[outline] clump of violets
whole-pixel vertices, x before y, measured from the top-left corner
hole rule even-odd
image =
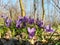
[[[34,19],[26,17],[25,15],[25,17],[19,16],[17,21],[16,22],[16,27],[20,28],[20,24],[23,24],[23,27],[26,27],[27,22],[29,24],[34,24]]]
[[[51,25],[46,25],[45,27],[43,23],[44,23],[43,20],[39,20],[39,19],[35,20],[33,18],[30,17],[29,18],[25,16],[23,17],[22,16],[18,16],[18,19],[17,20],[15,20],[15,22],[12,21],[13,20],[4,15],[1,16],[4,19],[4,22],[6,27],[10,28],[12,26],[13,28],[10,29],[18,30],[18,31],[16,31],[17,32],[17,34],[21,34],[23,32],[25,33],[26,32],[27,35],[27,32],[28,32],[28,35],[30,39],[33,39],[35,35],[35,32],[37,36],[40,36],[40,35],[42,36],[45,36],[45,35],[41,35],[42,34],[42,31],[43,31],[44,33],[43,34],[45,34],[45,32],[47,32],[47,33],[54,33],[54,29],[51,27]],[[44,31],[43,30],[40,32],[41,29],[44,29]],[[11,23],[14,25],[11,25]],[[40,28],[42,28],[40,29]],[[28,31],[26,32],[26,31]],[[44,31],[46,31],[44,32]],[[13,23],[12,22],[13,22]],[[27,30],[26,30],[27,29]],[[41,33],[41,34],[40,33]],[[40,35],[39,34],[40,34]],[[41,38],[42,38],[42,37]]]
[[[33,37],[35,34],[36,29],[34,28],[32,28],[28,27],[29,38],[33,38]]]
[[[54,29],[50,26],[52,25],[48,25],[44,27],[45,31],[48,32],[52,32],[50,33],[54,32]]]

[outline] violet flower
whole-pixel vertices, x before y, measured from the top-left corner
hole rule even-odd
[[[10,27],[12,20],[8,18],[5,20],[5,22],[7,27]]]
[[[17,21],[16,22],[16,27],[19,28],[21,27],[21,25],[24,21],[23,17],[21,16],[19,16]]]
[[[45,28],[46,33],[47,32],[52,32],[50,33],[54,32],[54,31],[50,25],[47,25]]]
[[[28,22],[30,23],[28,24],[33,24],[34,23],[34,19],[30,18],[29,18]]]
[[[23,21],[23,18],[21,17],[20,16],[16,22],[16,27],[19,28],[20,28]]]
[[[26,27],[27,21],[28,23],[28,18],[26,16],[23,18],[23,22],[21,23],[23,23],[23,27]]]
[[[39,27],[43,27],[43,21],[41,21],[37,20],[36,22]]]
[[[34,28],[32,28],[28,27],[29,38],[33,38],[33,37],[35,34],[36,29]]]
[[[28,22],[28,18],[25,16],[23,19],[23,20],[25,23]]]
[[[18,28],[22,27],[20,26],[21,22],[22,21],[17,20],[16,23],[16,27]]]

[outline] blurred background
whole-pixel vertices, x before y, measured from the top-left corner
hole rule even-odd
[[[55,23],[60,23],[60,0],[0,0],[0,15],[4,15],[2,14],[10,16],[14,19],[15,19],[15,16],[19,15],[23,16],[22,15],[28,16],[29,18],[29,16],[36,19],[39,18],[40,19],[44,18],[46,24],[46,22],[48,22],[52,24]]]

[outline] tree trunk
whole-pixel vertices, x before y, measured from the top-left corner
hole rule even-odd
[[[42,0],[42,21],[44,18],[44,12],[45,14],[44,7],[44,0]]]
[[[22,1],[23,0],[19,0],[20,4],[21,12],[21,16],[23,16],[24,17],[26,13],[25,12],[24,7]]]

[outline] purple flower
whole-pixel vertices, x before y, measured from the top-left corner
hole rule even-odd
[[[30,18],[29,18],[28,22],[30,23],[28,24],[33,24],[34,23],[34,19]]]
[[[21,27],[22,19],[18,19],[16,22],[16,27],[19,28]]]
[[[43,21],[41,21],[37,20],[36,22],[39,27],[43,27]]]
[[[20,28],[22,23],[23,23],[24,28],[26,25],[27,17],[24,17],[24,18],[20,16],[19,16],[17,21],[16,22],[16,27],[19,28]]]
[[[50,33],[54,32],[54,31],[50,25],[46,25],[48,26],[44,27],[46,32],[52,32]]]
[[[21,28],[21,25],[23,22],[24,21],[22,16],[19,16],[17,21],[16,22],[16,26],[17,28]]]
[[[5,20],[5,22],[7,27],[9,27],[11,24],[12,20],[8,18]]]
[[[17,19],[16,23],[16,27],[19,28],[20,28],[21,21],[18,21]]]
[[[24,22],[28,22],[28,18],[25,16],[23,19]]]
[[[28,27],[29,38],[33,38],[33,37],[35,34],[36,29],[34,28],[30,29],[30,27]]]
[[[28,18],[26,16],[24,17],[22,23],[23,21],[23,27],[26,27],[27,21],[28,23]]]
[[[16,21],[20,21],[23,22],[23,17],[22,16],[18,16],[18,20]]]

